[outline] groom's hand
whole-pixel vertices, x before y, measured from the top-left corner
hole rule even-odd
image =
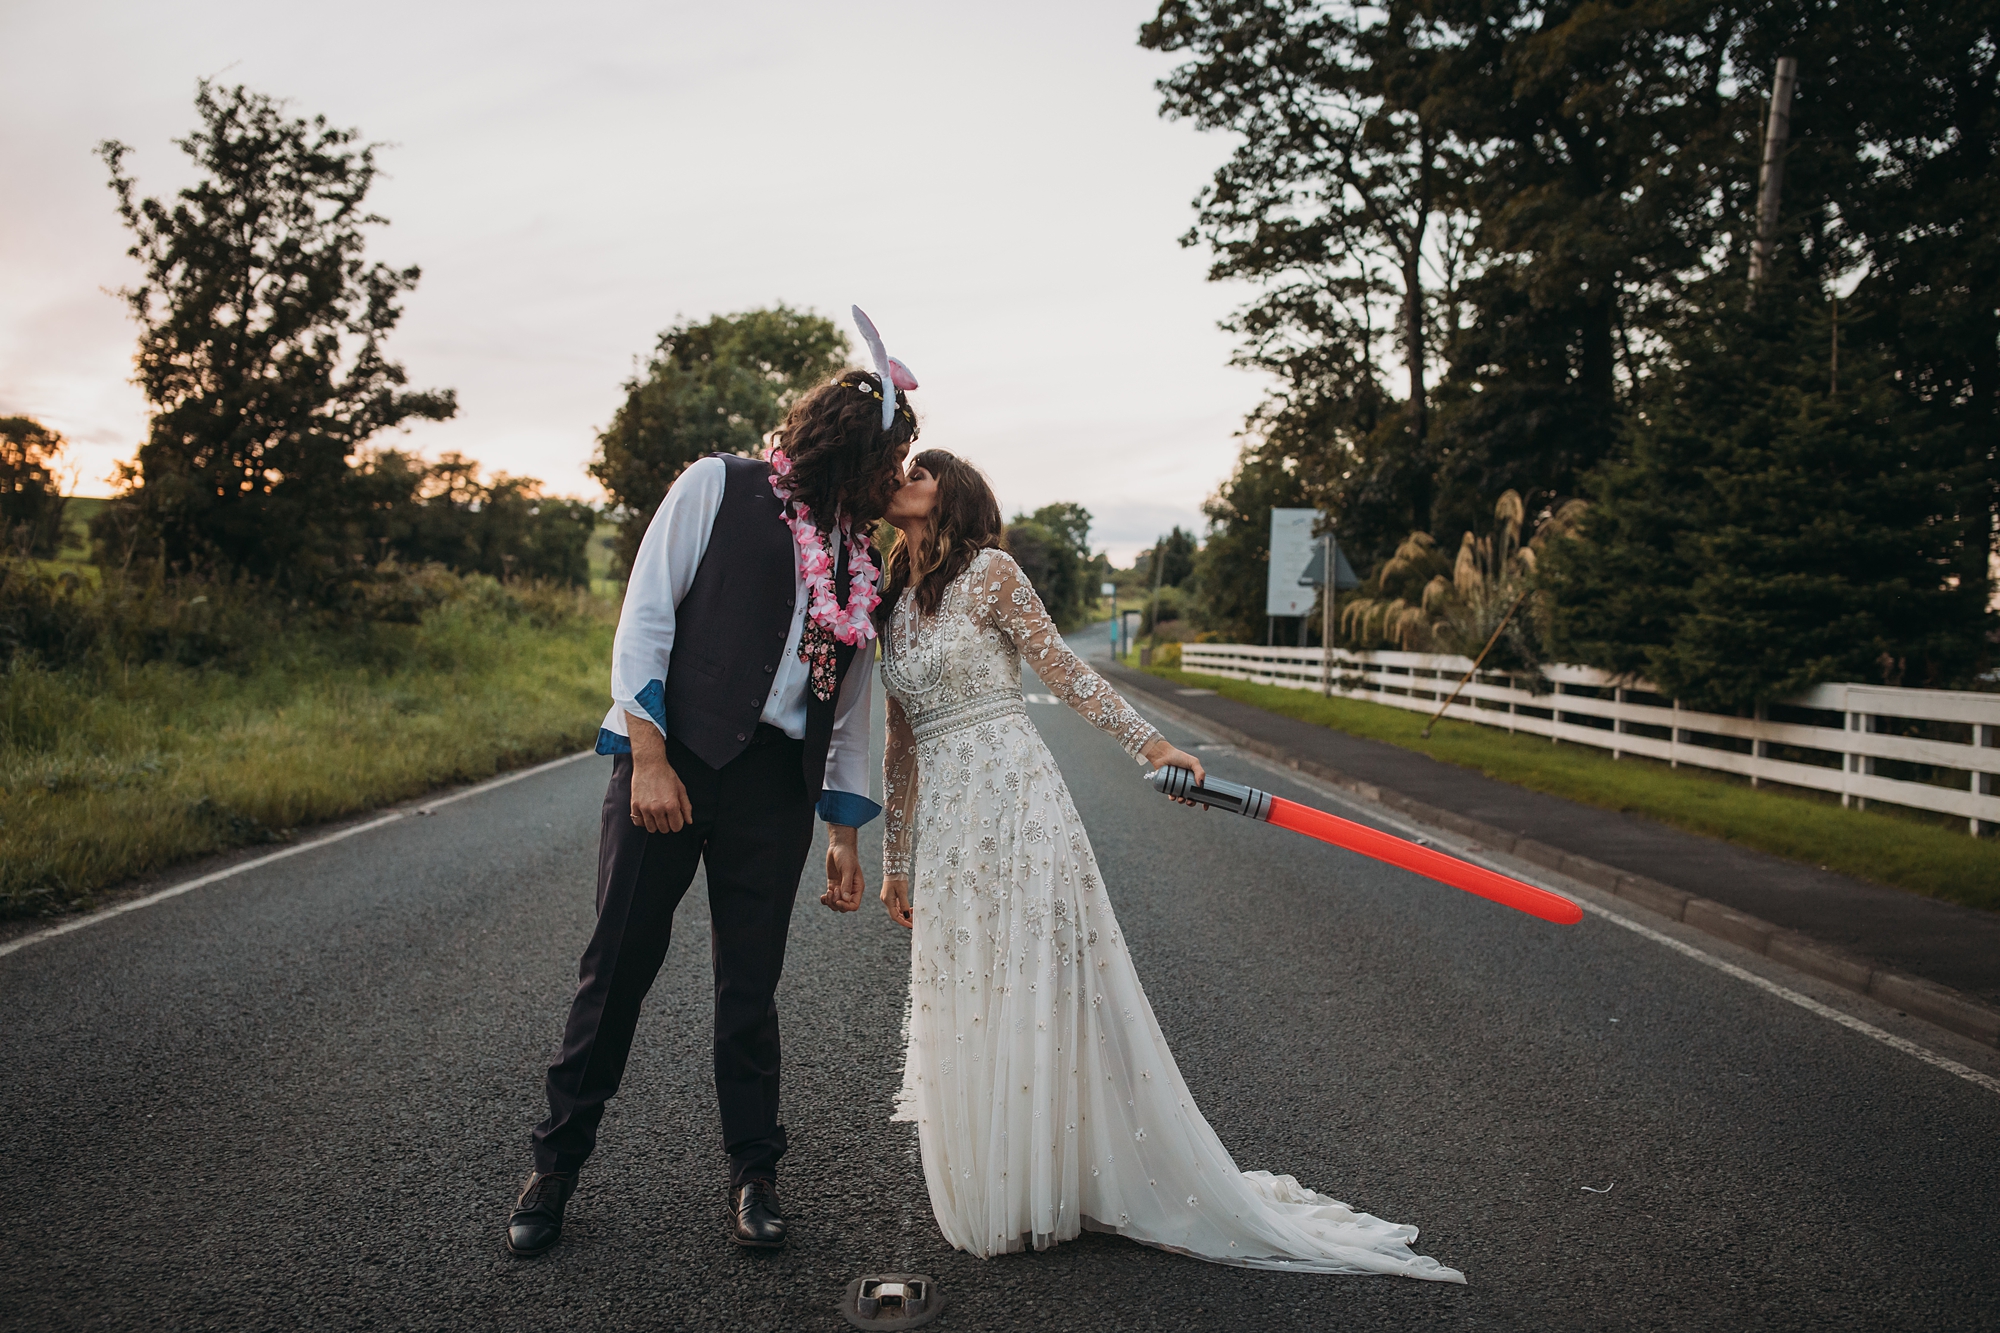
[[[633,762],[630,810],[632,822],[652,833],[677,832],[692,819],[691,802],[685,788],[666,756],[664,738],[651,721],[627,714]]]
[[[865,893],[865,887],[858,850],[858,831],[853,827],[829,824],[828,829],[828,847],[826,864],[827,888],[819,901],[836,912],[852,912],[858,909]]]

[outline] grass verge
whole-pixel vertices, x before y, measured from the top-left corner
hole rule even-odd
[[[168,661],[49,670],[22,664],[0,669],[0,917],[44,916],[91,907],[94,892],[188,858],[249,844],[284,841],[299,826],[333,819],[582,748],[594,738],[604,707],[604,677],[616,607],[586,595],[542,591],[521,597],[486,581],[409,624],[362,624],[332,636],[323,631],[278,632],[248,665],[188,667]]]
[[[1632,759],[1616,760],[1587,746],[1561,745],[1464,722],[1440,721],[1427,741],[1419,736],[1429,716],[1378,704],[1154,666],[1146,670],[1177,685],[1212,689],[1223,696],[1308,723],[1414,750],[1502,781],[1598,807],[1641,815],[1686,830],[1924,895],[1989,910],[2000,910],[2000,847],[1992,841],[1885,812],[1851,810],[1804,796],[1757,788],[1739,780]]]

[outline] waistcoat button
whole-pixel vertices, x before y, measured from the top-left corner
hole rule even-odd
[[[763,669],[766,674],[774,674],[774,665],[767,664]]]
[[[737,733],[736,738],[739,742],[745,741],[747,738],[746,733]]]

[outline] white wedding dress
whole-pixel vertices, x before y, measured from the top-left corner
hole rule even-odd
[[[1409,1249],[1418,1231],[1358,1212],[1285,1176],[1240,1171],[1194,1103],[1155,1020],[1122,939],[1084,828],[1053,758],[1026,714],[1020,680],[1024,659],[1059,698],[1136,755],[1158,733],[1067,648],[1017,564],[1003,551],[986,550],[950,585],[935,616],[920,616],[913,593],[903,593],[884,636],[883,680],[889,694],[884,875],[910,875],[914,913],[909,1049],[897,1118],[916,1120],[932,1207],[947,1240],[980,1258],[1075,1238],[1084,1226],[1222,1263],[1328,1273],[1388,1273],[1457,1282],[1463,1275]]]

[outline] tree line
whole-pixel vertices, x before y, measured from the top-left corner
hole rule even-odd
[[[169,200],[145,196],[127,167],[132,150],[113,140],[99,146],[142,279],[119,293],[140,328],[136,378],[151,408],[148,435],[121,474],[120,493],[90,522],[92,556],[103,569],[271,589],[297,605],[369,613],[404,603],[379,586],[427,564],[501,577],[588,584],[588,545],[600,514],[590,503],[548,496],[536,478],[484,475],[476,463],[454,452],[432,462],[374,441],[413,422],[450,420],[458,410],[452,390],[416,390],[385,347],[422,272],[368,260],[366,238],[387,220],[367,210],[379,147],[318,117],[300,119],[268,95],[201,82],[195,100],[198,125],[176,144],[194,165],[196,181]],[[687,464],[711,452],[757,453],[797,396],[845,367],[852,349],[829,319],[781,305],[674,325],[661,334],[599,439],[589,470],[605,489],[618,530],[613,570],[627,566],[660,500]],[[25,417],[0,420],[0,534],[6,537],[5,599],[61,639],[59,596],[19,558],[51,559],[65,550],[60,435]],[[1075,623],[1090,597],[1089,513],[1061,503],[1014,518],[1008,539],[1059,621]]]
[[[620,526],[616,549],[620,564],[628,568],[653,514],[673,482],[689,464],[713,452],[755,455],[798,397],[848,366],[852,350],[841,328],[826,317],[780,305],[678,323],[660,334],[650,357],[624,385],[625,397],[600,437],[589,471],[613,500]],[[1075,503],[1058,503],[1016,514],[1004,531],[1008,546],[1059,625],[1072,628],[1085,617],[1107,563],[1089,552],[1090,513]],[[891,532],[878,533],[878,545],[886,548]]]
[[[1212,529],[1194,579],[1209,628],[1228,637],[1261,638],[1264,544],[1272,505],[1319,506],[1369,583],[1339,633],[1356,646],[1430,646],[1454,617],[1477,629],[1465,578],[1484,542],[1493,583],[1532,583],[1522,651],[1642,674],[1689,701],[1738,707],[1832,678],[1962,686],[1987,664],[2000,438],[2000,56],[1992,6],[1949,0],[1919,8],[1877,0],[1336,3],[1307,0],[1168,0],[1140,32],[1141,45],[1182,58],[1160,85],[1163,114],[1234,138],[1233,152],[1200,196],[1186,243],[1211,250],[1211,278],[1249,283],[1256,294],[1233,318],[1241,362],[1275,377],[1232,476],[1207,506]],[[1781,56],[1798,62],[1767,262],[1751,277],[1773,73]]]
[[[378,584],[404,570],[437,563],[459,572],[587,585],[594,505],[547,495],[536,478],[491,475],[457,453],[433,463],[373,441],[413,422],[451,419],[458,407],[451,390],[414,390],[384,347],[421,272],[368,260],[366,236],[387,221],[366,208],[378,151],[353,131],[289,115],[281,102],[253,91],[202,82],[194,99],[198,125],[176,144],[190,160],[196,180],[169,200],[143,195],[127,167],[131,149],[113,140],[99,146],[141,279],[119,293],[139,327],[135,378],[149,405],[149,428],[133,462],[121,465],[119,494],[90,522],[91,557],[105,570],[267,588],[291,603],[329,609],[381,606]],[[60,484],[61,435],[30,419],[0,421],[0,515],[10,556],[50,559],[70,545]],[[27,572],[12,568],[4,583],[25,606],[49,601]]]

